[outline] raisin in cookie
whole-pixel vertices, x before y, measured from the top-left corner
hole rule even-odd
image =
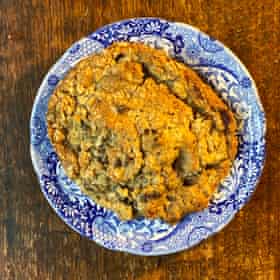
[[[58,85],[50,99],[47,113],[48,135],[68,176],[87,194],[97,203],[116,212],[121,219],[131,219],[137,216],[144,216],[150,218],[160,218],[171,223],[176,222],[186,214],[205,208],[222,179],[227,175],[237,151],[236,122],[233,114],[212,89],[199,78],[197,74],[185,65],[170,58],[161,50],[157,50],[139,43],[128,43],[123,42],[114,44],[100,53],[86,58],[79,62]]]

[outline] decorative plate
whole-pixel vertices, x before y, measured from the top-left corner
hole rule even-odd
[[[265,117],[255,84],[245,67],[235,55],[225,46],[192,26],[180,23],[172,22],[157,18],[134,18],[114,23],[103,27],[72,45],[50,70],[44,79],[38,91],[34,104],[30,123],[31,135],[31,155],[34,167],[40,183],[42,192],[55,211],[72,229],[107,248],[142,255],[158,255],[174,253],[191,247],[222,229],[234,216],[247,201],[255,189],[257,181],[261,173],[265,154]],[[201,75],[204,80],[208,81],[232,109],[240,122],[239,143],[239,150],[230,173],[220,186],[208,208],[203,211],[188,215],[178,224],[171,226],[159,220],[139,219],[124,221],[119,220],[116,214],[98,205],[87,196],[81,192],[79,187],[67,178],[47,135],[46,121],[45,117],[49,98],[57,84],[64,76],[81,58],[100,51],[115,41],[140,41],[156,48],[162,48],[171,56],[187,64]]]

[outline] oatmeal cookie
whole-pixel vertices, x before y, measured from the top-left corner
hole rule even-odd
[[[120,42],[112,45],[100,53],[86,58],[79,62],[58,85],[50,99],[47,113],[48,135],[68,176],[87,194],[97,203],[116,212],[121,219],[131,219],[137,216],[144,216],[150,218],[160,218],[170,223],[176,222],[188,213],[200,210],[206,207],[222,179],[227,175],[237,151],[236,122],[232,112],[210,87],[201,80],[198,75],[185,65],[167,56],[164,51],[154,49],[139,43]]]

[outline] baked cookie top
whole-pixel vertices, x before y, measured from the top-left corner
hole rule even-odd
[[[186,214],[205,208],[222,179],[227,175],[237,151],[236,122],[232,112],[210,87],[201,80],[198,75],[185,65],[170,58],[164,52],[139,43],[120,42],[112,45],[100,53],[81,60],[58,85],[50,99],[47,115],[48,134],[67,175],[87,194],[97,203],[116,212],[121,219],[131,219],[137,216],[144,216],[150,218],[160,218],[171,223],[176,222]]]

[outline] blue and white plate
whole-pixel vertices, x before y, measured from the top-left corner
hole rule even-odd
[[[34,103],[30,124],[31,134],[31,153],[33,164],[41,185],[41,189],[48,201],[55,211],[72,229],[107,248],[142,255],[158,255],[174,253],[191,247],[222,229],[234,216],[247,201],[254,191],[263,166],[265,151],[265,116],[254,81],[240,60],[225,46],[192,26],[180,23],[172,22],[157,18],[136,18],[118,22],[103,27],[72,45],[50,70],[44,79],[40,87]],[[46,115],[48,101],[56,85],[73,66],[82,58],[99,51],[116,41],[140,41],[153,47],[163,49],[171,56],[185,63],[195,70],[207,81],[211,84],[235,113],[236,117],[240,122],[239,145],[238,153],[230,173],[220,186],[208,208],[202,211],[188,215],[178,224],[171,226],[159,220],[139,219],[128,221],[122,221],[112,212],[98,205],[86,195],[67,177],[47,136]]]

